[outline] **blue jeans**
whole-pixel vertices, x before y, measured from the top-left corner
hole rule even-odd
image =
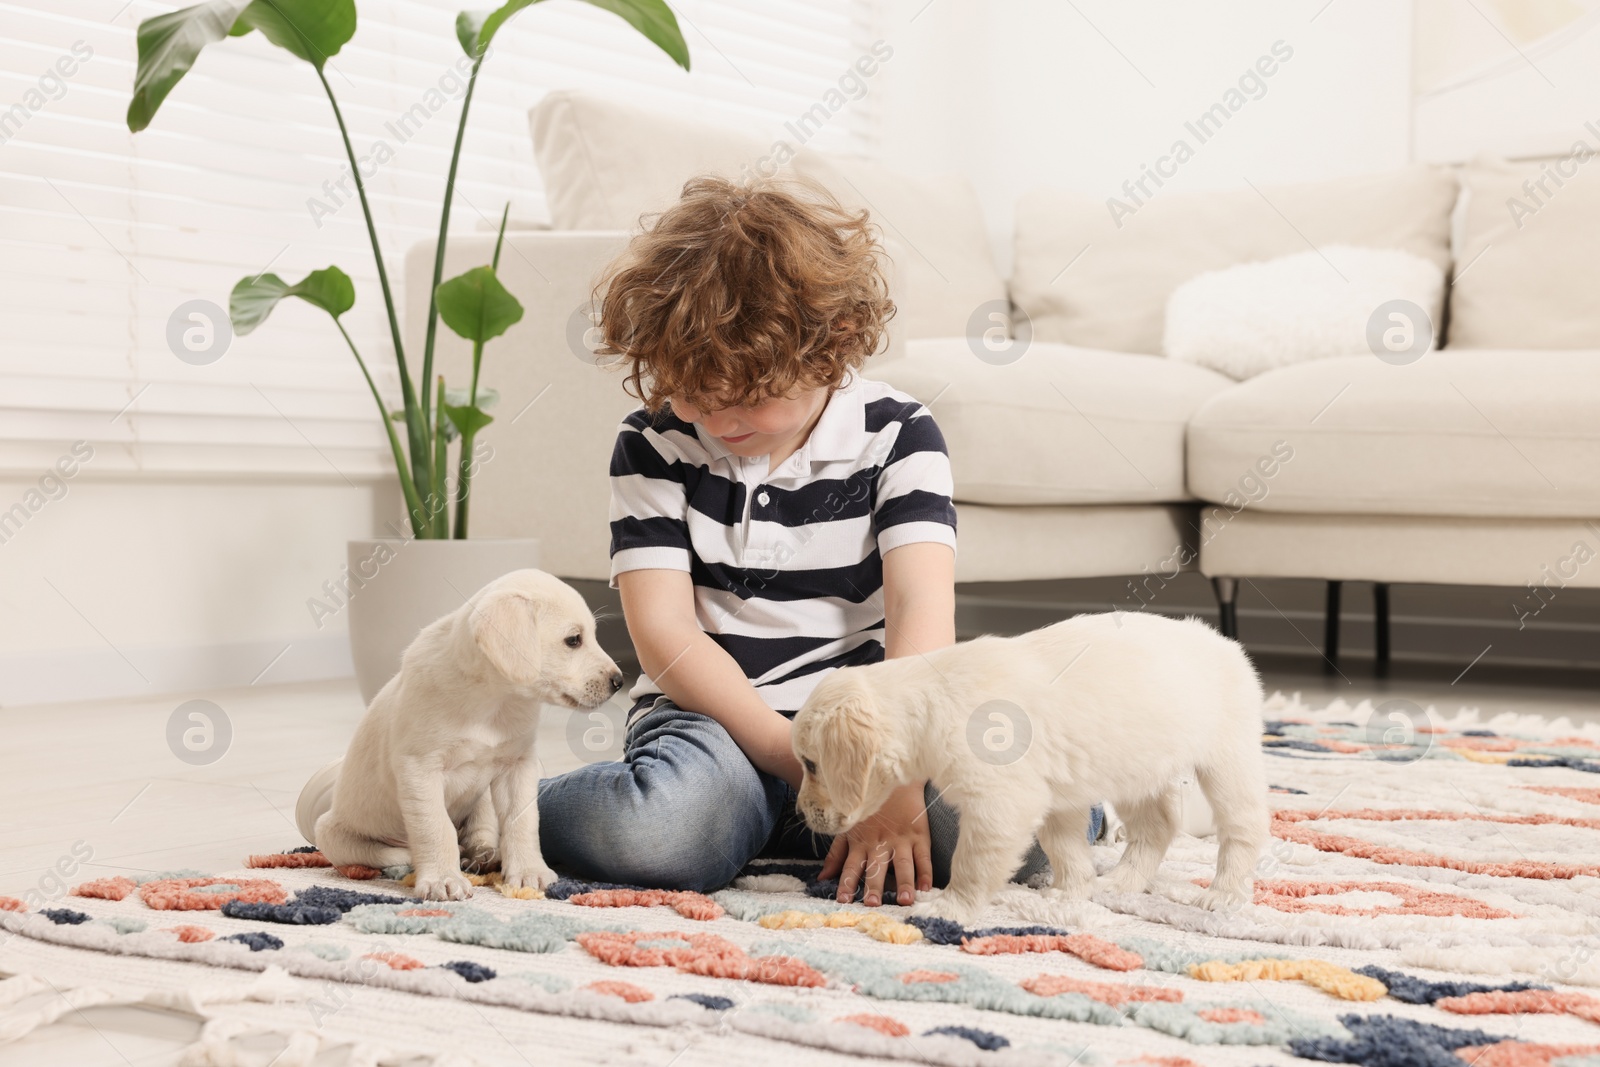
[[[710,717],[681,709],[664,699],[629,726],[622,760],[596,763],[539,783],[540,844],[545,861],[560,873],[584,879],[654,887],[709,891],[728,885],[752,859],[765,856],[816,859],[826,854],[831,839],[810,833],[794,810],[796,791],[780,779],[756,769],[722,726]],[[927,796],[934,884],[944,886],[959,830],[957,812],[936,796],[930,785]],[[1021,881],[1044,870],[1048,863],[1036,842],[1014,877]]]

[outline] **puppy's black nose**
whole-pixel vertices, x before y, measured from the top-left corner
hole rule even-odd
[[[624,683],[624,678],[620,671],[612,673],[609,679],[610,687],[613,692],[619,691],[622,687]]]

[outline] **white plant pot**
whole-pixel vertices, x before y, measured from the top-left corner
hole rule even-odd
[[[514,570],[539,566],[539,542],[535,539],[408,540],[383,538],[348,541],[347,556],[349,576],[348,629],[356,676],[363,700],[367,704],[398,670],[404,651],[427,624],[460,608],[477,591],[495,579]]]

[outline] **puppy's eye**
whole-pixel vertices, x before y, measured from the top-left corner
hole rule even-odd
[[[802,764],[803,768],[807,774],[815,775],[817,772],[817,767],[813,760],[806,758],[802,758]]]
[[[564,642],[567,647],[574,649],[579,648],[582,644],[582,633],[577,633],[567,637]]]

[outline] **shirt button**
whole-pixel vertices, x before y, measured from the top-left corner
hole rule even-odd
[[[760,505],[764,506],[768,505],[770,498],[768,493],[762,490],[757,497],[757,501]]]

